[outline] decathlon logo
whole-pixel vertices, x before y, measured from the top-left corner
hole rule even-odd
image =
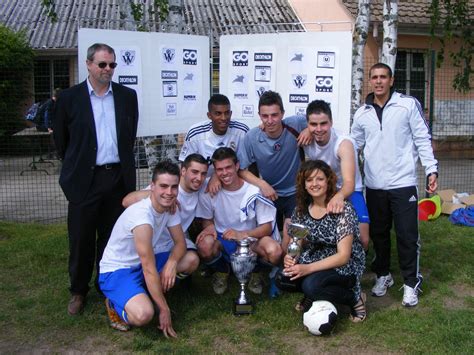
[[[134,62],[135,58],[135,51],[131,50],[125,50],[121,51],[121,57],[124,64],[128,66],[132,64]]]
[[[254,53],[254,61],[272,61],[273,55],[272,53]]]
[[[118,77],[119,81],[120,84],[125,85],[137,85],[138,83],[138,78],[137,76],[123,75]]]
[[[248,51],[233,51],[233,58],[232,56],[233,62],[233,66],[248,66]]]
[[[290,94],[289,98],[289,102],[294,103],[308,103],[309,101],[309,95],[302,95],[294,94]]]
[[[333,90],[333,77],[331,76],[316,76],[316,86],[315,91],[318,92],[332,92]]]
[[[183,64],[188,65],[197,65],[197,50],[189,49],[183,49]]]
[[[307,75],[297,74],[296,75],[292,75],[292,82],[295,88],[300,89],[306,84],[307,80]]]
[[[161,78],[164,79],[174,79],[174,80],[178,79],[178,72],[176,71],[171,71],[163,70],[165,71],[161,71]]]
[[[163,53],[163,58],[165,62],[170,64],[174,62],[175,56],[175,49],[171,48],[163,48],[162,55]]]

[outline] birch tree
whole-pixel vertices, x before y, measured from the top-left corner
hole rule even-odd
[[[383,34],[382,55],[381,62],[386,64],[391,67],[393,74],[395,71],[395,66],[397,51],[398,22],[398,0],[384,0],[383,7]]]
[[[352,63],[352,86],[351,109],[351,121],[354,114],[360,105],[361,100],[364,76],[364,50],[367,40],[370,23],[370,6],[371,0],[359,0],[358,9],[358,14],[354,28],[353,38]]]

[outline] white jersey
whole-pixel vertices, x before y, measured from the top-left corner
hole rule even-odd
[[[165,229],[180,224],[180,218],[178,213],[172,215],[167,212],[163,213],[158,213],[153,207],[149,197],[132,205],[126,209],[118,219],[113,228],[110,238],[104,251],[102,259],[100,262],[100,273],[112,272],[121,269],[134,267],[140,264],[140,259],[135,247],[135,242],[133,232],[134,228],[138,226],[147,224],[151,226],[153,230],[152,243],[153,249],[155,254],[160,252],[160,236],[162,236]]]
[[[227,132],[223,135],[216,135],[212,129],[212,122],[209,120],[192,125],[187,134],[179,156],[179,161],[184,161],[187,156],[194,153],[201,154],[209,163],[215,150],[221,147],[231,147],[236,153],[238,150],[240,145],[243,144],[243,139],[246,133],[249,129],[248,126],[240,122],[231,120]],[[208,176],[212,176],[213,168],[211,164],[208,171]]]
[[[353,140],[348,136],[342,135],[338,135],[334,128],[331,128],[331,134],[329,142],[325,145],[321,146],[314,142],[309,145],[303,147],[307,157],[312,160],[321,160],[327,163],[336,174],[337,178],[337,188],[339,189],[342,187],[343,183],[341,168],[341,162],[338,153],[340,145],[344,140],[349,140],[354,148],[355,164],[355,191],[363,191],[363,185],[357,157],[357,152],[355,149]]]
[[[188,230],[191,224],[195,217],[196,213],[196,208],[198,203],[199,195],[199,191],[193,192],[186,192],[180,185],[177,199],[180,205],[178,212],[181,219],[181,225],[185,235],[186,247],[189,249],[196,249],[195,244],[190,240]],[[168,230],[166,228],[160,238],[161,243],[160,244],[160,249],[163,251],[169,251],[174,247],[174,243]]]
[[[275,207],[257,200],[254,216],[243,221],[241,217],[241,205],[245,204],[244,200],[247,194],[249,188],[254,187],[245,181],[241,188],[235,191],[229,191],[222,188],[212,199],[208,193],[200,192],[199,201],[196,213],[196,217],[207,219],[213,219],[216,230],[219,234],[228,229],[233,229],[239,231],[255,229],[258,226],[268,222],[273,222],[275,219],[276,211]]]

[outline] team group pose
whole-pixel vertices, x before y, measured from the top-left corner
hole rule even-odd
[[[436,192],[438,172],[428,130],[417,99],[394,92],[392,71],[387,65],[379,63],[370,68],[369,79],[373,91],[355,114],[349,137],[334,130],[330,105],[321,99],[309,103],[305,116],[284,117],[283,101],[278,93],[269,90],[262,94],[257,105],[261,126],[250,129],[244,124],[233,120],[229,98],[220,94],[213,95],[208,102],[208,121],[200,122],[189,129],[179,156],[179,165],[169,161],[159,162],[154,169],[150,185],[145,190],[133,191],[135,180],[133,150],[138,118],[136,93],[110,81],[116,64],[114,50],[106,44],[96,43],[87,52],[88,79],[83,83],[62,92],[57,101],[53,129],[58,151],[63,160],[60,183],[68,199],[69,265],[71,299],[67,308],[70,315],[79,315],[83,310],[94,266],[98,267],[96,285],[104,300],[111,327],[123,331],[150,323],[157,312],[158,327],[166,337],[176,337],[168,301],[169,291],[203,265],[212,271],[212,290],[220,296],[226,292],[231,274],[230,256],[236,249],[237,241],[247,238],[254,240],[250,246],[259,258],[249,282],[249,290],[260,295],[264,287],[262,272],[270,272],[270,297],[277,297],[281,290],[297,290],[304,295],[295,308],[306,312],[313,301],[324,300],[349,307],[351,321],[360,322],[366,319],[366,295],[361,289],[360,280],[365,268],[365,258],[371,239],[375,256],[371,266],[376,276],[371,292],[376,297],[384,296],[395,281],[390,272],[390,230],[394,222],[404,292],[402,304],[408,307],[416,306],[422,279],[419,268],[420,247],[417,220],[418,194],[415,169],[418,157],[425,168],[428,193]],[[289,222],[303,224],[310,230],[298,257],[286,255],[289,238],[286,227]],[[358,153],[362,149],[364,156],[364,181],[359,170]],[[287,282],[274,282],[277,269],[288,278]],[[188,232],[192,224],[201,230],[194,239]]]

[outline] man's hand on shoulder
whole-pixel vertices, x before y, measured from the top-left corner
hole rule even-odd
[[[327,206],[326,211],[329,213],[333,213],[335,214],[342,213],[344,209],[344,198],[342,194],[343,193],[338,192],[332,197]]]
[[[300,133],[297,139],[297,142],[299,146],[305,146],[311,144],[313,141],[313,137],[308,128],[304,128]]]
[[[222,186],[221,182],[220,181],[215,173],[214,172],[209,180],[209,181],[205,192],[210,194],[211,197],[213,197],[218,193]]]

